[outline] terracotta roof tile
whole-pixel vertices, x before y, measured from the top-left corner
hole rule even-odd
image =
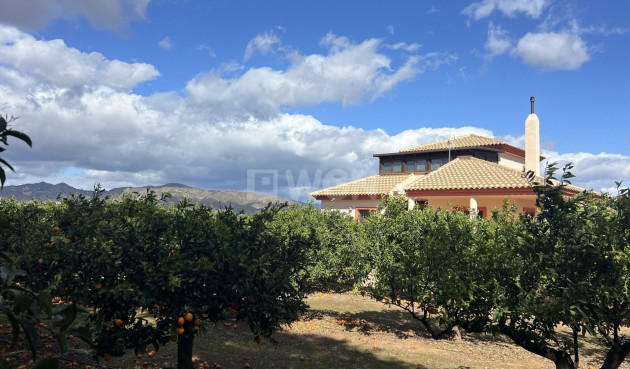
[[[450,145],[450,149],[459,149],[483,146],[502,145],[507,145],[505,142],[494,139],[472,134],[454,138],[449,140],[445,140],[427,144],[412,147],[400,150],[400,152],[434,151],[444,150],[448,150]]]
[[[522,172],[493,163],[472,157],[459,157],[439,168],[415,180],[405,187],[406,190],[443,190],[466,189],[509,189],[530,188],[531,186],[524,176]]]
[[[311,196],[336,196],[371,195],[381,195],[386,194],[397,189],[397,185],[401,183],[401,191],[407,183],[412,179],[416,177],[412,174],[402,174],[398,175],[376,175],[368,177],[345,183],[313,192]]]

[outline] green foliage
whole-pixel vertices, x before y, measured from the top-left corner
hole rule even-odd
[[[480,219],[472,219],[463,212],[430,209],[409,211],[405,210],[407,203],[405,198],[389,198],[384,203],[384,216],[370,218],[365,222],[369,238],[374,241],[375,265],[375,283],[373,294],[379,300],[384,299],[406,310],[426,327],[434,338],[446,337],[456,325],[474,331],[481,331],[486,324],[497,287],[494,270],[499,264],[497,248],[502,246],[491,241],[487,221]],[[430,321],[431,316],[436,317],[437,326]]]
[[[14,117],[4,116],[4,117],[0,115],[0,143],[4,146],[8,146],[8,137],[14,137],[24,142],[30,146],[32,146],[32,142],[29,136],[19,131],[13,130],[8,124],[18,119]],[[3,165],[12,171],[14,171],[13,167],[5,160],[0,157],[0,189],[3,187],[6,180],[6,176],[4,168],[1,167]],[[4,152],[7,148],[0,146],[0,153]]]

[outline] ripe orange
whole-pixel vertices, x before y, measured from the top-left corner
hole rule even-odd
[[[52,243],[48,243],[47,247],[50,249],[54,248],[53,247],[53,244]]]
[[[180,335],[184,334],[185,330],[183,327],[179,327],[176,329],[176,333],[179,335]]]
[[[151,351],[147,354],[149,358],[153,357],[155,354],[155,352],[153,351]]]
[[[37,261],[39,264],[43,264],[44,262],[45,261],[41,258],[40,257]]]
[[[251,368],[251,365],[248,363],[246,363],[245,366],[245,368]]]
[[[427,310],[429,314],[434,314],[435,312],[435,308],[431,306],[427,308]]]
[[[96,290],[102,289],[100,288],[102,287],[101,283],[96,283],[94,287]]]
[[[183,325],[185,321],[183,317],[179,317],[177,320],[177,324],[180,326],[182,326]]]
[[[122,327],[124,323],[122,319],[116,319],[115,323],[117,327]]]
[[[109,223],[106,219],[104,222],[105,225],[108,225]]]
[[[300,361],[305,361],[305,357],[304,356],[300,356]]]
[[[46,229],[44,229],[43,232],[44,234],[48,234],[48,230]]]
[[[60,228],[58,227],[54,227],[53,230],[55,232],[59,232],[60,230]]]
[[[196,326],[200,326],[200,319],[198,318],[196,318],[194,322],[195,327]]]
[[[191,313],[187,313],[184,318],[186,322],[191,322],[193,319],[193,314]]]

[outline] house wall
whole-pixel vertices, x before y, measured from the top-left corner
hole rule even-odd
[[[370,200],[329,200],[321,199],[321,206],[322,210],[329,209],[336,210],[349,215],[355,218],[356,212],[356,208],[376,208],[381,203],[380,199]]]
[[[525,164],[525,159],[506,152],[498,154],[499,159],[498,164],[520,171],[522,171]]]
[[[428,200],[428,205],[434,208],[451,209],[456,207],[463,208],[470,208],[471,196],[435,196],[431,197],[419,198],[414,199],[413,203],[417,200]],[[473,196],[477,203],[477,208],[485,208],[485,215],[486,217],[490,215],[493,209],[498,208],[502,208],[504,196]],[[529,196],[508,196],[509,205],[518,204],[517,213],[523,213],[525,208],[531,209],[536,207],[535,202],[535,195]]]

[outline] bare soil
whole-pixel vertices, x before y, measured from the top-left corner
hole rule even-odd
[[[554,368],[553,363],[516,346],[504,337],[485,334],[462,334],[461,340],[432,340],[422,326],[401,309],[352,293],[320,293],[308,296],[309,311],[292,324],[274,334],[275,344],[267,340],[257,344],[246,322],[230,320],[215,324],[205,324],[205,331],[198,335],[195,341],[195,368],[294,368],[363,368],[367,369],[442,368]],[[162,347],[149,358],[148,351],[138,357],[131,352],[120,358],[114,358],[110,363],[93,362],[79,343],[72,343],[70,352],[60,355],[61,368],[84,368],[88,365],[93,368],[161,368],[173,365],[176,357],[176,345],[172,344]],[[581,351],[581,368],[600,367],[606,349],[600,339],[586,336]],[[11,356],[15,365],[24,363],[31,369],[27,351],[14,351]],[[50,354],[56,355],[53,349],[40,348],[43,357]],[[630,363],[624,363],[621,368],[630,369]],[[47,345],[51,342],[40,342]]]

